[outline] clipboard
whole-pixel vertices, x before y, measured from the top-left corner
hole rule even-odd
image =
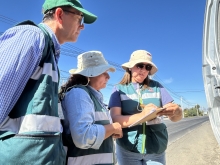
[[[157,114],[162,111],[166,109],[167,108],[158,108],[156,109],[152,109],[149,114],[146,115],[141,118],[132,124],[128,126],[129,128],[134,126],[138,125],[147,121],[149,121],[157,117]]]

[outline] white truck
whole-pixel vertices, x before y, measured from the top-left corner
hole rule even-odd
[[[219,144],[220,144],[220,0],[207,0],[206,3],[206,8],[204,17],[203,38],[203,49],[202,70],[205,90],[208,107],[208,112],[212,128],[216,138]]]

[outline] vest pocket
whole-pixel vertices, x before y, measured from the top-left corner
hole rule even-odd
[[[137,126],[130,128],[123,128],[123,137],[119,139],[116,140],[117,144],[124,148],[125,149],[132,152],[136,152],[139,153],[137,146],[138,144],[138,135],[139,137],[138,131],[133,128],[136,128],[137,130]]]
[[[146,149],[148,154],[156,153],[157,154],[164,152],[166,150],[168,142],[168,135],[166,127],[166,125],[162,123],[162,124],[151,125],[147,126],[146,132],[147,136],[147,138]]]
[[[5,162],[10,165],[15,164],[19,165],[28,164],[45,164],[50,165],[55,164],[64,165],[66,156],[62,143],[61,135],[59,133],[55,133],[53,134],[17,134],[13,137],[0,141],[0,156],[1,154],[0,164],[5,164]]]

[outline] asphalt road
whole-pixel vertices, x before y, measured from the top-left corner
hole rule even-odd
[[[181,120],[177,122],[173,122],[167,119],[164,123],[166,124],[168,132],[169,140],[168,145],[169,145],[182,137],[186,134],[190,132],[194,129],[200,126],[201,126],[201,124],[207,121],[209,121],[209,117],[207,116],[199,116],[201,117],[196,117],[184,118]]]
[[[208,119],[208,121],[201,123],[201,125],[190,131],[180,138],[174,142],[169,145],[166,151],[166,159],[167,165],[220,165],[220,145],[217,141],[215,137],[209,121]]]

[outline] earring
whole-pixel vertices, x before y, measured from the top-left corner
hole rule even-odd
[[[90,80],[90,78],[88,76],[87,79],[88,80],[87,84],[86,84],[82,86],[87,86],[89,84]]]

